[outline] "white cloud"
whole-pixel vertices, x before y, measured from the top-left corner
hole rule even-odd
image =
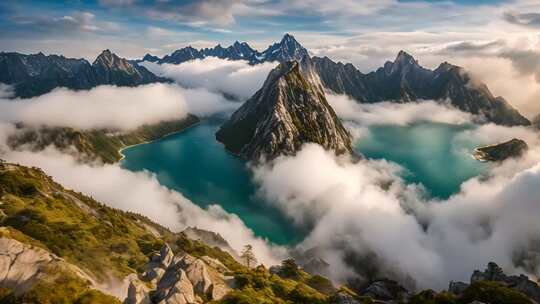
[[[254,236],[253,231],[246,227],[238,216],[226,212],[219,205],[211,205],[206,210],[199,207],[177,192],[160,185],[155,176],[147,172],[135,173],[122,168],[117,165],[105,165],[81,164],[69,155],[62,154],[52,149],[48,149],[39,153],[20,151],[10,152],[2,156],[5,160],[29,166],[36,166],[41,168],[49,175],[64,186],[86,194],[112,207],[145,215],[154,221],[175,231],[180,231],[189,226],[194,226],[219,233],[229,242],[233,249],[239,252],[245,244],[252,244],[258,260],[268,266],[277,263],[283,256],[286,249],[276,246],[271,246],[262,239]]]
[[[151,84],[133,88],[109,86],[100,86],[87,91],[72,91],[64,88],[60,88],[46,94],[28,99],[0,99],[0,121],[13,123],[22,122],[28,125],[38,126],[42,125],[51,126],[72,127],[82,129],[97,129],[101,128],[122,129],[133,129],[144,124],[150,124],[166,120],[181,119],[189,113],[201,116],[206,116],[215,113],[234,109],[237,104],[226,101],[222,96],[202,89],[185,89],[176,85],[164,84]]]
[[[234,61],[221,59],[213,57],[209,57],[202,60],[193,60],[178,65],[170,64],[158,64],[146,62],[142,64],[155,74],[173,79],[183,86],[195,88],[205,88],[213,92],[223,93],[239,99],[246,99],[250,97],[262,86],[270,70],[276,66],[276,63],[265,63],[257,65],[250,65],[244,61]]]
[[[540,146],[534,146],[523,160],[510,160],[492,171],[493,177],[489,179],[475,178],[465,183],[460,193],[445,201],[426,201],[414,185],[406,186],[396,174],[396,167],[383,161],[362,161],[354,163],[344,158],[337,158],[316,145],[305,145],[296,157],[280,157],[273,163],[255,169],[255,178],[260,186],[260,194],[275,204],[288,216],[300,224],[314,226],[313,230],[299,247],[306,249],[317,248],[322,257],[333,263],[331,268],[334,278],[342,279],[360,274],[366,274],[366,266],[380,270],[375,276],[396,276],[405,282],[412,277],[420,288],[446,288],[449,280],[467,280],[474,269],[480,269],[491,260],[498,262],[509,272],[525,271],[533,275],[540,274],[538,266],[540,251],[531,245],[540,238],[540,227],[533,218],[540,212],[538,203],[540,179]],[[515,259],[517,253],[526,253],[527,259]],[[484,130],[480,133],[497,133],[501,130]],[[373,266],[363,258],[371,255]],[[527,267],[513,261],[524,262]],[[506,133],[512,133],[511,128],[507,128]],[[516,130],[519,135],[524,130]],[[305,168],[318,168],[311,171]]]
[[[361,126],[378,125],[398,125],[403,126],[422,121],[451,124],[462,124],[471,123],[475,118],[471,114],[460,111],[450,106],[432,101],[425,101],[406,103],[383,102],[372,104],[362,104],[355,101],[345,95],[327,94],[327,100],[339,117],[347,121],[352,121]]]

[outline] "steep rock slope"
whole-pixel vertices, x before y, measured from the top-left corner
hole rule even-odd
[[[325,87],[337,93],[348,95],[362,103],[373,103],[383,101],[407,102],[421,100],[436,100],[442,102],[448,101],[451,105],[465,112],[484,116],[488,121],[505,125],[529,125],[530,121],[524,117],[501,97],[494,97],[485,84],[475,82],[463,68],[444,62],[435,70],[426,69],[419,65],[417,60],[402,50],[393,62],[386,62],[384,66],[371,73],[363,74],[351,64],[336,63],[326,57],[322,58],[316,57],[312,58],[315,69]]]
[[[247,159],[258,160],[262,157],[272,159],[282,154],[291,155],[298,151],[303,144],[310,142],[319,144],[328,150],[332,150],[339,154],[352,152],[351,136],[343,126],[332,109],[327,102],[323,89],[316,76],[312,74],[308,68],[302,69],[298,61],[290,61],[281,64],[271,71],[262,88],[234,113],[228,121],[222,125],[216,134],[216,138],[223,143],[228,150]]]

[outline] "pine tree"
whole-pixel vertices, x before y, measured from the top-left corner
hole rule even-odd
[[[252,250],[252,246],[248,244],[249,245],[245,245],[243,250],[241,253],[241,259],[245,261],[245,265],[249,268],[253,266],[257,263],[257,260]]]

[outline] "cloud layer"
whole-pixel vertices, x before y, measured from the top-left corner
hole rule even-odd
[[[133,88],[109,86],[100,86],[87,91],[73,91],[62,88],[57,89],[47,94],[25,100],[2,99],[0,94],[0,121],[14,123],[22,122],[27,125],[38,126],[51,126],[70,127],[82,129],[98,129],[103,128],[129,130],[145,124],[150,124],[162,121],[184,118],[189,113],[201,116],[206,116],[216,113],[234,109],[238,105],[228,101],[221,95],[209,92],[203,89],[185,89],[176,85],[162,84],[151,84]],[[2,93],[7,97],[8,93]]]
[[[180,85],[191,88],[205,88],[210,91],[218,93],[222,93],[237,99],[244,100],[250,97],[262,86],[268,74],[276,65],[275,63],[265,63],[257,65],[250,65],[244,61],[234,61],[221,59],[214,57],[209,57],[202,60],[193,60],[178,65],[170,64],[159,64],[144,62],[143,65],[155,74],[173,79]]]
[[[337,157],[316,145],[308,144],[296,157],[281,157],[274,162],[254,169],[256,180],[260,187],[259,194],[274,204],[299,225],[313,228],[310,234],[299,246],[305,250],[315,248],[319,255],[330,262],[333,278],[340,280],[355,278],[371,279],[383,276],[397,277],[410,287],[443,289],[451,279],[467,281],[473,269],[482,269],[489,260],[494,260],[510,272],[526,272],[534,276],[540,275],[540,249],[537,245],[540,237],[540,227],[532,217],[540,212],[537,189],[540,184],[540,140],[537,133],[525,128],[509,128],[487,124],[460,135],[484,144],[507,140],[512,137],[525,138],[531,147],[526,156],[518,160],[509,160],[491,169],[487,175],[471,179],[463,184],[460,192],[444,201],[427,199],[419,186],[405,184],[398,174],[400,169],[398,165],[382,161],[365,160],[354,162],[345,157]],[[390,109],[389,119],[395,116]],[[404,121],[396,118],[398,125]],[[426,111],[433,105],[427,104]]]

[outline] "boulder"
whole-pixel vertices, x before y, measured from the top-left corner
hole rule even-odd
[[[373,282],[360,294],[363,296],[368,296],[375,299],[380,300],[386,301],[391,300],[402,300],[409,297],[409,292],[405,288],[395,281],[387,279],[381,279]]]
[[[11,238],[1,237],[0,240],[0,287],[12,289],[17,294],[22,294],[32,286],[41,276],[45,274],[45,270],[48,265],[55,262],[59,262],[59,259],[45,250],[27,245]]]
[[[457,281],[451,281],[449,284],[449,286],[448,291],[456,295],[461,295],[469,286],[469,284],[463,282]]]
[[[152,304],[149,294],[149,288],[141,281],[135,276],[137,275],[132,275],[129,279],[130,283],[128,288],[127,295],[126,299],[124,300],[124,304]]]

